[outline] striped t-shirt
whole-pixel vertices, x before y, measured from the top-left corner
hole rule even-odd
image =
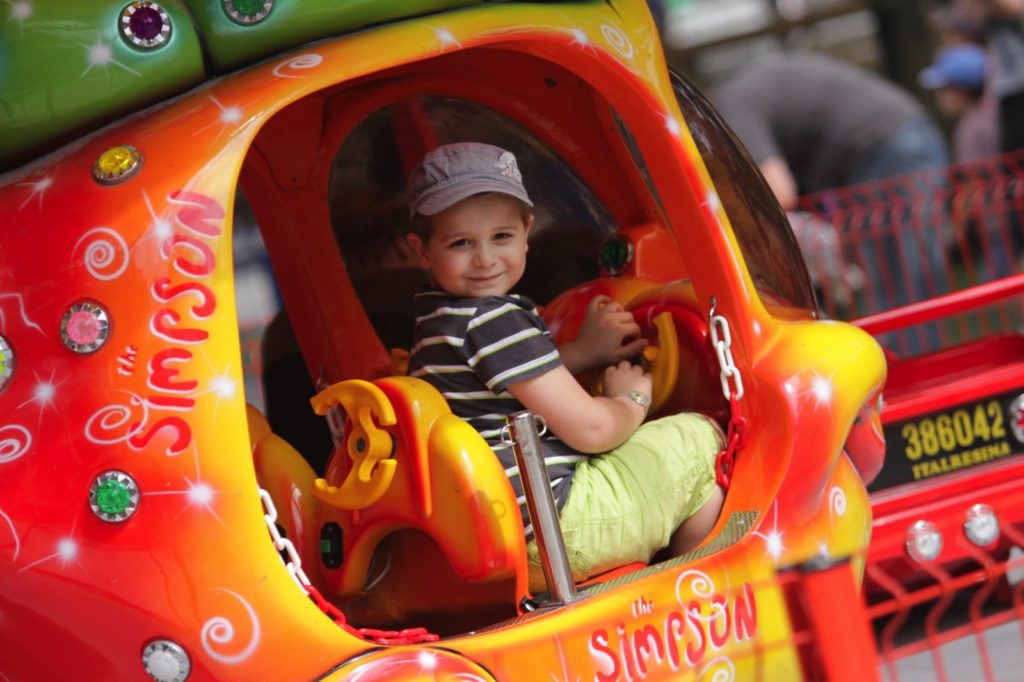
[[[559,353],[544,322],[529,299],[514,294],[479,298],[459,298],[437,289],[426,289],[415,297],[416,327],[409,362],[409,374],[429,382],[441,392],[455,414],[468,422],[482,435],[497,455],[510,479],[519,501],[528,538],[532,535],[518,470],[512,448],[501,444],[500,433],[507,416],[525,408],[505,389],[508,385],[543,374],[562,365]],[[557,506],[561,509],[567,498],[575,463],[586,458],[548,432],[542,439],[547,469]]]

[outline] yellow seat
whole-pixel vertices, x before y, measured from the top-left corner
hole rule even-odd
[[[319,542],[319,531],[316,521],[319,515],[320,503],[311,493],[316,475],[302,455],[283,439],[273,433],[264,415],[252,405],[247,405],[247,418],[254,465],[258,482],[261,488],[269,493],[278,514],[277,522],[283,528],[285,536],[294,544],[311,580],[318,586],[315,571],[309,571],[309,567],[320,563]]]
[[[409,377],[389,377],[372,383],[358,380],[344,381],[325,389],[311,401],[319,415],[339,407],[347,413],[345,440],[334,453],[324,478],[316,481],[312,490],[320,502],[319,527],[335,522],[341,529],[343,560],[336,569],[319,565],[327,594],[338,599],[352,622],[376,627],[420,625],[457,630],[515,615],[517,606],[527,592],[524,530],[514,491],[498,460],[478,432],[453,414],[440,392],[424,381]]]

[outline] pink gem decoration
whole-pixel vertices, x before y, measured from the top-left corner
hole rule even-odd
[[[66,325],[66,331],[68,338],[78,345],[88,346],[94,344],[100,336],[101,330],[100,323],[93,314],[85,310],[73,313],[69,318]]]

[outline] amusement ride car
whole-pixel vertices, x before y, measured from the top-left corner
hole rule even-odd
[[[787,567],[849,563],[852,583],[861,573],[872,520],[865,484],[881,466],[880,394],[886,373],[882,350],[868,334],[852,325],[819,319],[806,268],[784,216],[748,157],[701,94],[667,69],[647,6],[639,1],[338,3],[330,1],[53,2],[18,0],[0,28],[7,66],[0,74],[0,213],[3,217],[0,312],[0,679],[138,679],[525,680],[794,679],[814,669],[792,635],[799,625],[778,576]],[[526,579],[523,528],[511,485],[481,437],[453,415],[435,389],[400,372],[414,290],[422,280],[398,248],[407,222],[401,188],[412,163],[434,145],[460,140],[492,142],[516,152],[538,212],[522,291],[539,303],[556,339],[572,339],[589,298],[606,293],[632,310],[653,344],[644,359],[655,378],[655,415],[685,410],[709,413],[730,435],[718,472],[728,491],[721,517],[707,540],[687,556],[626,567],[569,589],[530,590]],[[324,471],[309,465],[319,455],[279,435],[285,427],[245,402],[232,270],[232,238],[238,202],[247,202],[263,237],[294,339],[308,372],[293,385],[265,386],[327,415],[336,444]]]

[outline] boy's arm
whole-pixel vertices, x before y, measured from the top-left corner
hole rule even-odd
[[[571,374],[578,374],[594,367],[612,365],[635,356],[647,345],[647,340],[639,338],[640,328],[632,314],[624,309],[622,305],[605,296],[596,296],[588,304],[584,320],[576,339],[559,347],[559,352],[562,362]],[[634,339],[627,343],[626,339]]]
[[[543,417],[554,434],[569,446],[583,453],[600,453],[613,449],[629,438],[643,420],[646,410],[624,394],[633,389],[650,397],[652,380],[639,369],[622,362],[619,366],[607,369],[605,376],[606,391],[613,397],[593,397],[586,392],[563,365],[538,376],[508,385],[507,390],[530,411]]]

